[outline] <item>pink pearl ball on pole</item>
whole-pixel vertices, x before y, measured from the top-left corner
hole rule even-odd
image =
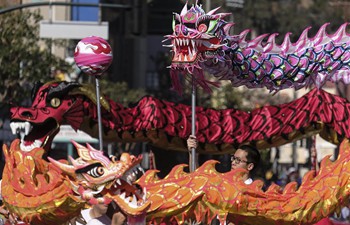
[[[79,41],[75,49],[74,58],[77,66],[86,74],[91,75],[97,76],[101,75],[108,69],[111,64],[113,58],[112,51],[111,47],[106,40],[100,37],[95,36],[92,36],[81,39],[83,40]]]

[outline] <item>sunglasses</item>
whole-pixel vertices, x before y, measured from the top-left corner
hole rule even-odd
[[[244,163],[248,163],[248,161],[243,160],[238,157],[235,157],[233,154],[231,157],[231,162],[235,162],[237,164]]]

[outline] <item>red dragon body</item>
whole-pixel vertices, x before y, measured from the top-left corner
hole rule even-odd
[[[321,90],[314,89],[304,96],[289,103],[272,106],[266,106],[247,112],[234,109],[217,110],[200,107],[196,107],[196,132],[199,143],[198,152],[204,154],[218,154],[231,153],[241,144],[248,143],[256,146],[261,149],[280,145],[318,133],[326,140],[338,145],[344,137],[350,138],[349,127],[350,120],[348,111],[350,104],[344,99]],[[98,137],[95,89],[88,85],[60,82],[53,82],[41,86],[37,91],[31,107],[15,107],[11,109],[11,126],[13,133],[20,133],[22,138],[21,147],[23,151],[29,151],[34,147],[42,147],[49,151],[52,139],[58,131],[60,126],[66,124],[70,125],[75,129],[83,130],[94,137]],[[186,151],[186,141],[191,131],[191,106],[165,101],[149,96],[144,97],[132,107],[127,107],[102,97],[102,113],[103,135],[105,140],[115,142],[148,142],[157,147],[170,150]]]

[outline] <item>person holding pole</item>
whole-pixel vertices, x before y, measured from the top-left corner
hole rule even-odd
[[[241,168],[245,169],[249,172],[243,176],[244,179],[246,184],[251,184],[252,182],[251,173],[256,170],[256,169],[259,165],[261,158],[259,151],[254,147],[249,145],[241,145],[235,152],[231,157],[231,169],[234,169]],[[198,142],[196,136],[192,135],[191,134],[187,140],[187,146],[190,153],[193,147],[195,150],[198,146]],[[190,157],[194,157],[191,154]],[[198,163],[197,159],[195,163]]]
[[[235,152],[231,157],[231,170],[233,169],[242,168],[247,170],[248,172],[243,175],[244,182],[248,185],[252,183],[253,181],[252,176],[252,172],[256,170],[259,165],[261,158],[260,154],[258,150],[252,146],[248,145],[241,145]],[[198,142],[196,136],[192,135],[191,134],[187,140],[187,146],[190,153],[190,157],[198,157],[196,156],[192,156],[191,153],[191,149],[195,148],[196,149],[198,145]],[[216,217],[211,223],[211,225],[216,225],[221,223],[219,221]],[[233,223],[228,223],[228,225],[233,225]],[[197,159],[196,162],[198,162]]]
[[[192,135],[191,134],[187,140],[187,145],[189,153],[189,167],[192,168],[197,168],[198,166],[198,156],[195,152],[195,155],[193,155],[193,149],[196,149],[198,145],[198,142],[196,136]],[[192,163],[195,163],[195,165],[192,165]],[[191,172],[193,172],[192,170]]]

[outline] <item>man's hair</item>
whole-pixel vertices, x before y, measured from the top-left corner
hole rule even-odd
[[[254,170],[259,166],[261,159],[261,157],[259,151],[254,147],[250,145],[243,145],[238,148],[239,149],[240,149],[246,152],[247,152],[247,161],[254,164],[254,166],[253,170]]]

